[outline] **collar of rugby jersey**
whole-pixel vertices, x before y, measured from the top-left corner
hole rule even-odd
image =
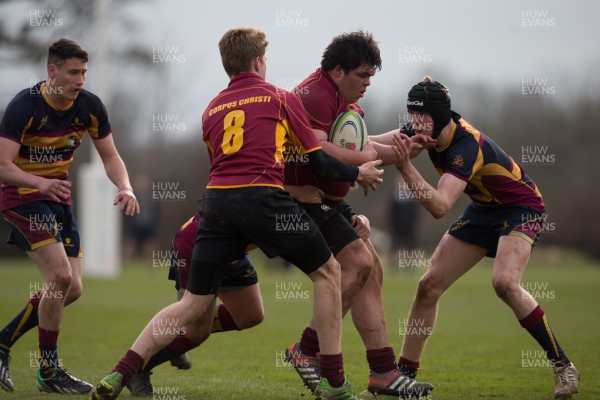
[[[58,111],[65,111],[72,107],[73,103],[73,100],[68,103],[63,107],[61,107],[55,102],[53,100],[47,92],[47,86],[46,82],[43,82],[40,87],[41,88],[41,92],[44,99],[52,108]]]

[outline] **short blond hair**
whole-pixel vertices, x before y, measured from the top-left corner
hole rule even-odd
[[[257,29],[248,27],[239,27],[227,31],[222,37],[219,42],[219,48],[224,69],[227,74],[231,77],[243,72],[249,71],[251,63],[256,57],[264,57],[268,43],[265,33]]]

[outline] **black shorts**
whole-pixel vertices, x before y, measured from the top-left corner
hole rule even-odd
[[[511,235],[521,237],[530,243],[533,247],[538,240],[546,217],[545,213],[533,210],[527,207],[513,206],[480,206],[472,202],[457,220],[452,224],[447,233],[461,240],[488,250],[487,257],[495,257],[500,236]]]
[[[256,271],[250,259],[246,256],[239,260],[235,261],[230,264],[225,273],[221,282],[221,287],[247,287],[258,283],[258,279]],[[168,279],[175,281],[175,288],[179,291],[187,287],[189,272],[191,265],[191,260],[187,259],[181,259],[177,257],[178,252],[174,251],[169,272]]]
[[[232,189],[207,189],[201,200],[201,212],[203,217],[200,223],[192,257],[192,262],[187,290],[194,294],[216,294],[229,264],[244,257],[248,245],[252,243],[259,247],[270,258],[279,256],[294,264],[306,274],[310,274],[324,264],[331,257],[331,253],[317,226],[295,202],[288,193],[278,188],[263,186]]]
[[[70,206],[52,201],[38,201],[21,205],[3,212],[3,218],[11,224],[7,243],[15,245],[25,251],[32,251],[49,244],[62,242],[66,253],[68,257],[82,257],[79,233],[75,217]]]
[[[349,244],[360,238],[351,223],[351,219],[355,214],[349,205],[342,200],[338,201],[324,199],[321,204],[302,203],[298,203],[316,223],[335,257],[341,250]]]

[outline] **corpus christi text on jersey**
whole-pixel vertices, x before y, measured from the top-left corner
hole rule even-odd
[[[219,105],[211,109],[210,110],[208,115],[211,116],[216,113],[225,109],[229,109],[234,107],[252,103],[271,102],[271,96],[253,96],[251,97],[245,98],[238,101],[234,101]]]

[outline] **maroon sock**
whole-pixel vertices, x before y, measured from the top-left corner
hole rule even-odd
[[[519,321],[521,326],[526,329],[531,329],[535,327],[543,318],[544,312],[539,304],[533,311],[524,318]]]
[[[306,355],[310,356],[315,357],[320,350],[317,332],[313,328],[307,327],[302,334],[300,343],[301,347],[301,352]]]
[[[332,387],[341,387],[344,383],[345,378],[344,375],[343,361],[343,357],[341,353],[337,354],[320,354],[320,369],[322,378],[327,378],[327,380]]]
[[[127,352],[114,368],[112,372],[118,372],[122,374],[124,378],[123,377],[122,385],[125,386],[129,381],[142,367],[144,363],[144,359],[137,353],[130,349]]]
[[[193,343],[184,335],[180,334],[166,347],[176,355],[180,355],[198,346]]]
[[[384,348],[368,350],[366,351],[366,355],[369,366],[371,370],[377,373],[385,373],[396,369],[394,349],[391,347],[384,347]]]
[[[400,357],[398,364],[400,366],[404,365],[410,369],[416,370],[420,368],[420,364],[419,361],[413,361]]]
[[[40,348],[39,360],[39,364],[43,372],[48,372],[60,366],[57,353],[57,343],[59,332],[45,329],[38,326],[39,350]]]
[[[229,311],[224,304],[220,304],[217,308],[215,314],[213,322],[213,333],[237,330],[237,331],[241,330],[236,324]],[[218,321],[221,324],[214,323]],[[220,329],[215,328],[219,327]]]
[[[42,298],[43,294],[41,290],[40,290],[36,292],[30,297],[30,301],[29,301],[33,308],[33,310],[37,312],[39,305],[40,302]]]
[[[153,368],[170,360],[198,346],[189,341],[184,335],[180,334],[166,347],[162,349],[153,355],[143,367],[142,372],[150,372]]]
[[[59,331],[48,330],[41,327],[38,327],[39,335],[39,341],[40,345],[55,346],[57,345],[57,341],[59,333]]]

